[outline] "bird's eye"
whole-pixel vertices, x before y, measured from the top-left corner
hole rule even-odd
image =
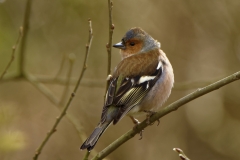
[[[130,42],[130,45],[133,46],[136,44],[134,42]]]

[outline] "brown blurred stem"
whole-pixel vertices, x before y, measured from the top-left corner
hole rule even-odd
[[[37,78],[35,76],[28,74],[24,74],[25,78],[45,96],[51,102],[61,111],[62,106],[58,105],[60,104],[58,98],[43,84],[39,82]],[[73,116],[69,113],[66,116],[66,117],[73,126],[77,132],[78,135],[81,140],[84,141],[87,137],[84,131],[84,130],[78,120]],[[93,154],[97,154],[97,153],[94,149],[90,152]]]
[[[25,52],[27,40],[29,28],[29,23],[30,15],[32,4],[32,0],[27,0],[24,16],[23,25],[23,34],[24,32],[20,46],[20,51],[19,55],[20,53],[19,62],[19,69],[20,75],[18,76],[23,77],[24,73],[25,65]]]
[[[180,158],[182,159],[180,160],[190,160],[180,148],[173,148],[174,151],[178,153]]]
[[[112,14],[113,2],[110,0],[108,0],[108,4],[109,18],[109,40],[106,46],[108,54],[108,62],[107,71],[107,75],[108,77],[111,73],[111,58],[112,42],[112,37],[114,28],[114,24],[112,22]],[[106,93],[110,82],[108,79],[106,85],[106,89],[105,93]],[[104,98],[105,100],[105,97]]]
[[[62,60],[60,66],[60,67],[54,79],[58,79],[57,78],[61,73],[63,69],[64,63],[65,65],[66,54],[63,54],[62,56]],[[68,83],[69,78],[68,80],[69,77],[67,77],[67,79],[66,83]],[[75,83],[74,82],[74,84],[75,84]]]
[[[61,113],[59,117],[57,117],[55,122],[53,126],[50,131],[49,131],[44,139],[37,150],[36,150],[35,154],[33,158],[33,160],[37,160],[43,148],[48,141],[52,134],[55,132],[58,125],[66,113],[66,112],[70,105],[74,97],[75,96],[82,78],[87,67],[87,61],[91,44],[93,35],[92,30],[92,26],[90,18],[89,21],[89,37],[88,41],[86,45],[86,51],[83,66],[81,71],[80,76],[74,89],[66,105]]]
[[[69,54],[69,58],[68,56],[70,64],[68,73],[67,74],[67,82],[65,87],[61,98],[59,104],[59,106],[62,106],[65,102],[68,92],[70,84],[70,81],[72,73],[73,65],[75,60],[75,56],[72,52],[72,54]]]
[[[23,27],[20,27],[19,30],[19,34],[17,40],[15,44],[12,48],[12,53],[11,58],[3,72],[0,77],[0,80],[2,80],[2,79],[7,72],[8,70],[15,58],[15,52],[18,45],[23,34]]]
[[[174,85],[174,86],[173,90],[178,91],[185,90],[189,90],[198,88],[202,86],[208,85],[218,80],[220,78],[214,78],[211,80],[201,80],[195,81],[177,82]],[[38,75],[36,78],[37,81],[42,83],[51,84],[66,85],[67,83],[67,78],[63,77],[56,77],[56,78],[48,76]],[[88,87],[95,87],[104,88],[105,86],[105,80],[100,80],[88,79],[84,78],[81,83],[81,86]],[[75,85],[77,81],[77,78],[74,78],[74,77],[70,79],[70,85]],[[3,81],[6,81],[4,78]]]
[[[227,77],[220,80],[205,87],[197,89],[197,90],[180,99],[165,107],[161,110],[152,116],[151,116],[149,120],[151,124],[157,120],[173,111],[177,110],[178,108],[187,103],[195,99],[208,93],[218,89],[230,83],[240,79],[240,71],[237,72]],[[104,149],[95,156],[92,160],[97,160],[102,159],[111,153],[124,143],[135,136],[137,134],[141,131],[148,126],[147,120],[145,120],[142,122],[137,126],[133,129],[129,131],[116,140],[111,144]]]

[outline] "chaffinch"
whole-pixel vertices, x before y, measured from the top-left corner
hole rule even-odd
[[[87,149],[88,151],[92,150],[103,133],[112,122],[114,125],[126,115],[130,116],[135,124],[140,123],[132,116],[134,116],[140,113],[149,112],[154,112],[166,101],[170,94],[174,81],[174,76],[172,67],[165,53],[160,48],[160,43],[152,38],[152,37],[140,28],[136,27],[129,30],[122,39],[122,41],[112,46],[120,49],[120,53],[122,57],[122,61],[117,65],[110,81],[110,82],[102,112],[101,119],[99,123],[92,133],[82,145],[79,149]]]

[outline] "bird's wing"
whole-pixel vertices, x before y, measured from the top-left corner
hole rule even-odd
[[[114,117],[113,124],[115,124],[126,114],[135,106],[141,102],[146,95],[151,89],[162,74],[163,68],[161,60],[160,62],[156,63],[154,71],[150,75],[146,75],[130,77],[122,77],[121,75],[111,80],[106,97],[105,105],[104,105],[102,113],[101,122],[104,122],[107,117],[107,113],[108,107],[113,105],[118,108],[117,114]]]

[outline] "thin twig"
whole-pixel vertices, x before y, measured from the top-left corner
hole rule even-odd
[[[36,78],[37,76],[37,81],[42,83],[51,84],[66,85],[67,83],[67,78],[65,77],[55,77],[43,75],[37,75]],[[78,79],[74,77],[69,80],[70,85],[74,85],[76,84]],[[82,82],[81,83],[82,85]]]
[[[108,4],[109,16],[109,40],[106,46],[108,54],[108,62],[107,71],[107,75],[108,77],[111,73],[111,58],[112,42],[112,37],[114,28],[114,24],[112,22],[112,14],[113,2],[110,0],[108,0]],[[108,79],[106,85],[106,91],[104,92],[106,93],[110,82]],[[105,94],[103,94],[105,95],[107,94]],[[104,98],[105,100],[105,97]]]
[[[212,80],[202,80],[196,81],[182,82],[178,82],[174,84],[174,86],[173,90],[179,91],[182,90],[189,90],[198,88],[202,86],[210,84],[214,82],[220,78],[215,78]],[[66,85],[67,83],[67,78],[63,77],[58,77],[56,78],[43,75],[38,75],[36,78],[36,80],[42,83],[51,84]],[[84,79],[83,79],[81,83],[81,86],[90,87],[95,87],[104,88],[105,86],[104,84],[105,80]],[[75,85],[77,81],[77,79],[75,78],[71,78],[70,81],[70,85]]]
[[[40,75],[36,76],[36,81],[40,82],[41,83],[50,84],[67,85],[67,78],[65,77],[58,77],[56,78],[48,76],[47,76]],[[97,80],[85,78],[81,80],[81,86],[88,87],[93,87],[104,88],[105,86],[105,80],[101,79],[103,80]],[[78,79],[73,77],[69,81],[70,85],[75,85]]]
[[[91,19],[88,20],[89,24],[89,36],[88,43],[86,45],[86,52],[84,61],[81,74],[77,82],[77,84],[74,90],[74,93],[76,93],[77,89],[78,88],[83,76],[85,71],[87,68],[87,61],[89,53],[90,48],[92,41],[93,35],[92,28],[92,24]]]
[[[37,149],[33,158],[33,160],[37,160],[43,148],[48,141],[51,136],[56,130],[56,129],[62,118],[63,118],[73,99],[76,94],[78,88],[85,71],[87,67],[87,61],[91,44],[93,35],[92,32],[92,26],[90,18],[89,21],[89,37],[88,42],[86,46],[86,52],[84,61],[80,76],[74,89],[66,105],[61,113],[59,117],[57,117],[55,122],[53,126],[49,132],[48,131],[47,135],[42,142],[38,149]]]
[[[51,102],[61,111],[62,106],[58,99],[45,85],[38,81],[38,78],[34,76],[29,74],[25,74],[24,76],[26,80],[27,80],[35,87]],[[86,139],[87,137],[83,130],[83,129],[77,120],[75,120],[73,116],[69,113],[66,116],[66,117],[68,120],[73,126],[77,132],[79,137],[82,141]],[[71,78],[70,76],[73,64],[71,62],[67,78],[70,80]],[[69,57],[69,58],[72,62],[75,58],[74,54]],[[93,155],[98,153],[94,150],[92,150]],[[66,86],[64,93],[66,94],[67,87]],[[68,86],[69,86],[69,84],[65,84]]]
[[[174,151],[178,153],[180,158],[182,159],[180,160],[190,160],[180,148],[173,148]]]
[[[58,70],[57,74],[56,74],[54,79],[57,79],[57,76],[58,78],[61,73],[63,69],[63,67],[65,63],[66,58],[66,54],[63,54],[62,57],[62,59],[59,70]],[[67,81],[69,79],[67,76]],[[74,84],[75,84],[75,83],[74,82]]]
[[[26,80],[27,80],[35,87],[51,102],[60,110],[61,106],[59,106],[59,101],[57,97],[43,84],[36,80],[37,78],[35,76],[28,74],[23,75],[25,76]],[[87,137],[81,126],[69,112],[66,116],[69,121],[73,126],[77,132],[79,137],[82,141],[86,139]],[[94,154],[96,154],[98,153],[94,150],[90,151]]]
[[[205,87],[197,89],[197,90],[180,99],[165,107],[161,110],[152,116],[150,118],[147,123],[147,120],[145,120],[138,125],[138,126],[131,130],[126,133],[116,140],[111,144],[104,149],[95,156],[92,160],[97,160],[102,159],[108,155],[124,143],[135,136],[138,133],[148,126],[149,122],[151,124],[157,120],[173,111],[177,110],[178,108],[187,103],[195,99],[208,93],[218,89],[230,83],[240,79],[240,71],[237,72],[227,77],[209,85]]]
[[[0,82],[1,83],[12,81],[14,81],[18,79],[19,77],[19,76],[18,72],[14,71],[13,72],[9,72],[9,73],[4,75],[4,77]],[[104,82],[105,84],[105,81]]]
[[[20,46],[20,51],[19,56],[20,54],[19,61],[19,69],[20,75],[18,76],[22,77],[24,74],[25,64],[24,60],[25,62],[25,52],[27,40],[29,28],[29,22],[32,3],[32,0],[27,0],[26,5],[24,16],[23,25],[23,34],[24,32]]]
[[[29,74],[25,74],[24,77],[45,96],[51,102],[61,111],[60,108],[62,107],[59,105],[59,101],[57,97],[43,84],[39,82],[35,76]],[[73,126],[77,132],[80,139],[83,141],[87,138],[87,136],[84,131],[84,130],[76,119],[69,113],[66,116],[66,117],[68,120]],[[94,149],[90,151],[93,154],[97,154],[97,153]]]
[[[75,60],[75,54],[71,53],[68,58],[70,63],[69,70],[67,74],[67,82],[61,98],[59,104],[59,106],[62,106],[64,103],[66,99],[68,92],[69,89],[71,76],[74,62]]]
[[[0,80],[2,80],[2,79],[7,72],[8,70],[15,58],[15,52],[17,47],[19,43],[21,38],[22,38],[23,32],[23,27],[20,27],[19,30],[19,34],[17,40],[15,44],[12,48],[12,53],[11,58],[3,72],[0,77]]]

